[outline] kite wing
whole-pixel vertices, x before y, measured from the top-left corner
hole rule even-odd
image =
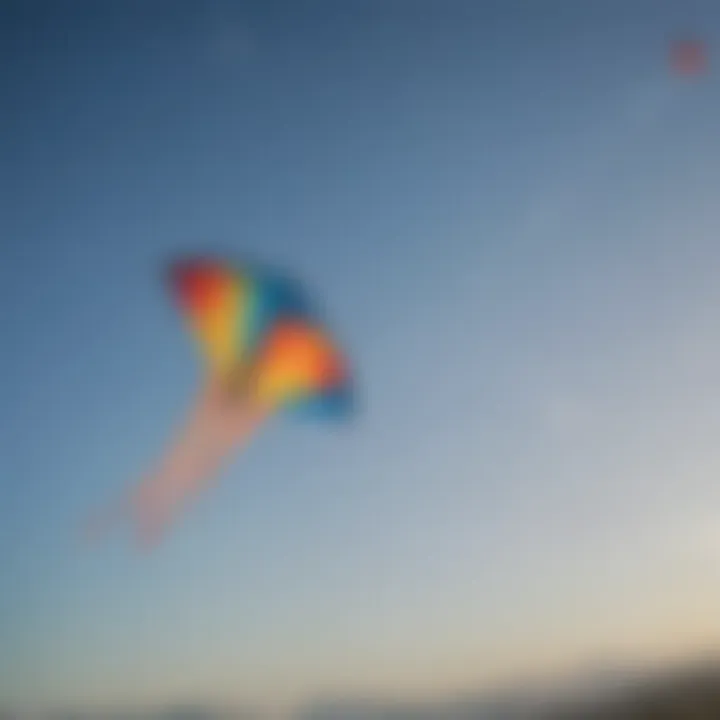
[[[176,263],[170,269],[170,282],[171,288],[187,322],[214,374],[225,375],[235,366],[245,360],[245,349],[241,332],[246,325],[252,300],[252,277],[237,271],[225,264],[210,260],[190,260]]]
[[[243,371],[252,364],[254,354],[268,331],[278,318],[296,318],[309,317],[310,313],[303,292],[297,284],[281,276],[265,272],[248,264],[232,265],[224,261],[208,259],[188,259],[173,264],[170,271],[171,289],[213,373],[223,376]]]
[[[324,328],[302,317],[283,317],[277,320],[268,331],[255,359],[254,384],[253,388],[260,406],[278,410],[283,409],[302,416],[334,418],[348,414],[352,406],[351,382],[347,362],[335,342]]]

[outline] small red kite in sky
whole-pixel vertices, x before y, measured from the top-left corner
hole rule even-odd
[[[686,38],[672,43],[670,50],[670,62],[673,72],[679,75],[687,77],[691,77],[706,74],[708,67],[707,49],[704,43],[697,39]]]

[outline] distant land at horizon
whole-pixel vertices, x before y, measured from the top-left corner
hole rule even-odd
[[[720,716],[720,652],[713,652],[689,661],[683,661],[652,668],[626,662],[594,670],[582,669],[554,681],[508,686],[491,691],[440,697],[433,701],[416,702],[392,701],[372,697],[317,700],[279,716],[263,709],[193,704],[169,704],[163,708],[65,709],[37,712],[0,707],[0,720],[282,720],[420,720],[639,720],[654,716],[666,720],[717,720]]]

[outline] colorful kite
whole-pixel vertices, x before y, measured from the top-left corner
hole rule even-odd
[[[147,546],[155,543],[163,530],[193,495],[210,483],[222,463],[232,451],[240,447],[266,419],[282,411],[331,419],[347,417],[353,409],[353,394],[348,366],[342,352],[309,306],[301,287],[288,279],[249,265],[233,265],[216,259],[189,259],[171,265],[168,284],[204,354],[208,370],[205,382],[185,427],[155,472],[141,482],[124,501],[94,523],[94,531],[103,530],[118,513],[132,515],[141,542]]]

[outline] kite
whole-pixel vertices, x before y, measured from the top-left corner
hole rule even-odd
[[[352,377],[344,354],[308,302],[302,287],[287,277],[249,264],[233,264],[222,259],[186,258],[170,265],[167,283],[205,359],[206,378],[183,429],[160,462],[158,467],[107,513],[94,519],[90,529],[95,536],[119,516],[131,516],[139,542],[146,547],[156,544],[165,529],[192,497],[209,485],[230,453],[244,445],[265,421],[281,412],[336,421],[351,416],[354,405]]]
[[[679,40],[673,43],[670,50],[670,63],[672,68],[675,73],[687,78],[702,75],[707,71],[708,63],[707,52],[704,44],[701,40],[689,39]]]

